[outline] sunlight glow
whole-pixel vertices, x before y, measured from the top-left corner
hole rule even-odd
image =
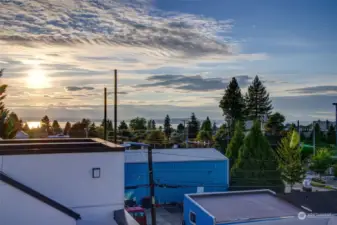
[[[29,128],[32,129],[32,128],[36,128],[40,127],[40,122],[29,122],[27,123]]]
[[[27,83],[27,87],[29,88],[40,89],[49,87],[49,80],[46,74],[46,72],[40,69],[35,69],[28,72]]]

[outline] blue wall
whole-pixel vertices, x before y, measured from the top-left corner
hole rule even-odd
[[[228,175],[227,166],[228,160],[222,161],[200,161],[178,162],[167,162],[155,163],[153,164],[154,172],[154,181],[159,184],[178,185],[182,185],[185,187],[173,188],[156,187],[155,190],[156,202],[162,204],[172,202],[183,202],[184,194],[189,193],[197,193],[197,186],[204,186],[204,192],[222,191],[226,191],[228,187],[227,179]],[[148,167],[147,163],[125,163],[125,187],[135,186],[148,185]],[[139,187],[135,189],[125,189],[125,197],[129,199],[136,198],[137,203],[139,203],[143,197],[149,196],[149,187]]]
[[[190,212],[194,212],[196,216],[196,225],[214,225],[215,219],[214,221],[214,217],[213,217],[208,214],[193,202],[187,197],[185,195],[184,200],[184,217],[185,225],[194,225],[194,224],[190,222]]]

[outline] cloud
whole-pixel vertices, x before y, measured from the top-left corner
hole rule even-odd
[[[116,93],[119,94],[124,95],[128,94],[128,92],[122,91]],[[112,95],[116,92],[107,92],[107,95]]]
[[[63,2],[34,0],[36,1],[17,0],[3,2],[0,11],[0,20],[4,21],[0,35],[0,40],[6,41],[15,44],[30,46],[45,44],[68,46],[79,44],[100,44],[118,46],[138,47],[148,49],[149,53],[154,49],[154,54],[167,55],[173,54],[182,57],[197,57],[201,55],[232,55],[232,45],[225,41],[220,41],[217,35],[231,31],[233,24],[232,20],[217,21],[213,19],[189,14],[162,11],[153,7],[151,1],[117,0],[95,1],[88,0]]]
[[[305,94],[337,94],[337,86],[335,85],[326,85],[322,86],[314,86],[302,88],[287,90],[294,93]]]
[[[172,75],[166,74],[168,75],[154,75],[147,78],[147,80],[153,83],[135,85],[140,88],[155,87],[167,87],[187,91],[201,91],[199,92],[214,91],[221,90],[225,89],[228,84],[228,79],[218,78],[205,78],[199,75],[192,76],[178,75]],[[246,86],[251,78],[246,75],[242,75],[236,77],[240,85]]]
[[[74,91],[89,90],[94,90],[94,87],[83,87],[73,86],[72,86],[65,87],[65,90],[68,91]]]

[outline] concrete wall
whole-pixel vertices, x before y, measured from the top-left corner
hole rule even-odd
[[[206,211],[201,207],[194,201],[189,197],[185,195],[184,198],[184,217],[185,225],[215,225],[215,218]],[[195,224],[190,221],[190,214],[191,212],[195,213],[196,217],[196,222]]]
[[[0,181],[0,225],[17,225],[21,224],[30,225],[76,225],[76,220],[69,216],[42,202],[37,199],[26,194],[15,188]]]
[[[72,209],[81,215],[82,220],[99,221],[101,224],[108,223],[113,220],[113,211],[124,208],[124,152],[108,152],[103,153],[80,153],[58,154],[28,155],[3,156],[2,165],[3,172],[22,183],[40,192],[50,198]],[[101,169],[101,178],[92,178],[92,169],[97,167]]]
[[[154,172],[154,181],[159,184],[182,185],[183,187],[176,188],[164,187],[156,187],[155,190],[156,201],[161,204],[172,202],[183,202],[184,194],[189,193],[197,193],[197,186],[203,186],[205,192],[224,191],[228,190],[228,163],[227,159],[222,161],[202,161],[180,162],[167,162],[155,163],[153,164]],[[125,183],[126,187],[148,185],[148,167],[147,163],[125,163]],[[135,198],[138,204],[140,203],[142,198],[149,196],[149,187],[137,187],[139,188],[125,190],[125,197],[129,199]]]

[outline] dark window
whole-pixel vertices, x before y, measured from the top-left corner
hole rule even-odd
[[[190,218],[190,222],[194,224],[196,224],[196,214],[194,212],[190,212],[190,216],[189,214]]]

